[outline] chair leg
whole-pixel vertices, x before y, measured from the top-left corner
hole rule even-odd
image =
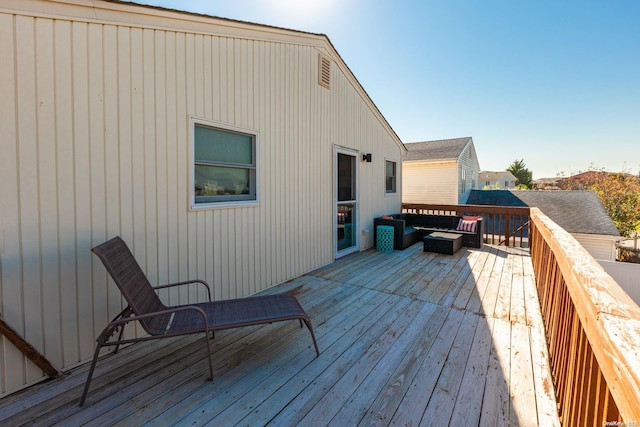
[[[317,356],[321,355],[320,354],[318,346],[316,339],[310,320],[304,319],[304,322],[308,328],[312,337],[313,342],[316,352]]]
[[[99,341],[96,348],[90,369],[88,375],[85,385],[84,390],[79,404],[80,408],[85,402],[88,392],[94,370],[96,365],[100,350],[103,344]]]
[[[113,354],[115,354],[118,352],[120,345],[120,343],[122,340],[123,335],[126,324],[122,324],[120,328],[121,328],[119,333],[118,340],[118,344],[116,344]]]
[[[205,333],[205,338],[207,354],[209,363],[210,377],[210,381],[213,381],[214,377],[212,363],[211,351],[209,335],[208,331],[206,332]],[[212,334],[215,332],[211,330]]]

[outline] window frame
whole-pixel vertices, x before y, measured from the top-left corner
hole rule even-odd
[[[397,183],[398,173],[397,162],[393,160],[385,159],[384,166],[384,183],[385,195],[397,195],[398,189]],[[395,187],[391,191],[387,189],[387,181],[388,177],[387,172],[387,163],[393,164],[394,168],[393,183],[393,187]]]
[[[460,192],[461,194],[466,192],[466,171],[463,167],[463,169],[461,169],[460,189]]]
[[[259,132],[253,129],[243,128],[223,123],[196,117],[190,117],[189,123],[190,141],[190,159],[189,198],[191,210],[213,209],[221,208],[251,206],[255,206],[259,205]],[[197,126],[208,128],[224,132],[240,134],[248,136],[252,138],[252,157],[253,163],[247,167],[241,164],[226,162],[212,162],[208,164],[212,166],[230,167],[249,171],[249,183],[253,188],[249,195],[242,195],[238,197],[231,195],[226,195],[221,197],[213,196],[207,196],[208,200],[199,202],[195,193],[196,169],[197,164],[195,156],[196,150],[196,139],[195,135]]]

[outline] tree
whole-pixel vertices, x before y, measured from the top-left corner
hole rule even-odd
[[[513,174],[517,179],[516,185],[521,188],[530,189],[532,186],[532,172],[527,169],[523,159],[515,160],[507,169],[507,171]]]
[[[630,236],[632,232],[637,231],[640,225],[640,178],[624,173],[609,173],[605,179],[599,180],[590,185],[588,189],[596,192],[608,213],[621,234],[626,237]]]

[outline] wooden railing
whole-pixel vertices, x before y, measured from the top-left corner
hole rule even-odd
[[[406,213],[432,214],[435,215],[469,215],[482,216],[484,224],[484,243],[501,244],[511,246],[528,247],[529,229],[529,207],[514,207],[479,205],[445,205],[423,204],[402,204],[402,211]]]
[[[531,224],[530,249],[549,351],[550,361],[560,419],[563,425],[606,426],[638,425],[640,421],[640,309],[577,241],[568,233],[535,208],[530,209]]]

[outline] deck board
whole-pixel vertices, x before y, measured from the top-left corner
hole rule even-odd
[[[316,358],[307,330],[294,321],[218,332],[212,343],[215,381],[208,381],[208,369],[203,336],[191,336],[137,344],[100,358],[85,407],[77,407],[89,366],[85,364],[68,371],[63,379],[44,382],[0,400],[0,424],[93,425],[303,425],[559,425],[531,262],[528,252],[517,249],[487,245],[481,250],[464,248],[453,256],[427,253],[417,244],[405,250],[383,255],[372,250],[349,255],[330,265],[270,289],[268,293],[283,291],[294,293],[312,318],[321,354]]]

